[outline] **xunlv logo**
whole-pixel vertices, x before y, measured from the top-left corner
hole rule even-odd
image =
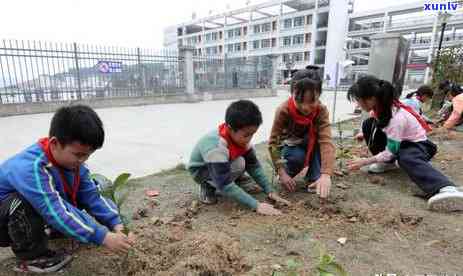
[[[457,10],[459,6],[463,6],[463,1],[451,1],[453,2],[441,3],[425,3],[424,6],[424,10],[427,11],[455,11]]]

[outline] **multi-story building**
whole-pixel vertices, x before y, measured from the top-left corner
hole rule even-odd
[[[256,57],[272,55],[278,55],[278,68],[281,72],[280,77],[287,78],[292,70],[300,69],[310,64],[314,64],[323,67],[325,78],[328,74],[333,82],[336,74],[336,63],[343,60],[345,56],[344,46],[348,23],[348,14],[352,12],[353,0],[273,0],[261,4],[251,5],[238,9],[185,22],[165,29],[164,47],[174,48],[188,45],[195,47],[195,56],[217,56],[227,59],[250,59]]]
[[[447,3],[445,7],[438,7],[440,11],[441,17],[438,11],[428,11],[425,6],[432,2],[437,4],[437,1],[418,1],[410,4],[391,6],[386,8],[355,13],[351,14],[349,19],[348,42],[348,58],[355,62],[352,68],[352,73],[356,76],[367,73],[370,44],[370,37],[375,34],[380,33],[399,33],[409,40],[410,44],[410,48],[405,82],[411,88],[415,87],[424,83],[426,78],[425,75],[429,77],[430,55],[435,54],[439,43],[443,20],[443,13],[447,12],[446,24],[443,39],[442,47],[446,47],[456,45],[463,44],[463,8],[461,3],[456,10],[446,9],[450,7]]]

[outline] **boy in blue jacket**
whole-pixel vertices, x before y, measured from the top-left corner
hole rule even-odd
[[[102,122],[93,109],[82,105],[61,107],[52,118],[49,137],[40,139],[39,141],[0,165],[0,247],[11,247],[18,260],[18,266],[13,270],[43,273],[57,271],[72,260],[68,254],[51,251],[47,246],[48,235],[46,228],[52,229],[81,242],[102,245],[115,252],[126,252],[133,243],[133,236],[122,234],[123,227],[120,217],[114,204],[100,195],[95,184],[91,179],[89,170],[85,167],[84,163],[94,151],[102,147],[104,140],[104,131]],[[93,218],[100,223],[96,224]]]

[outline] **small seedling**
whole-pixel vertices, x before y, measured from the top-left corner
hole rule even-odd
[[[121,208],[124,203],[127,199],[128,195],[128,192],[122,193],[121,190],[127,186],[130,175],[129,173],[121,173],[113,182],[106,177],[100,174],[93,174],[91,177],[99,183],[100,194],[114,202],[116,205],[122,221],[124,228],[123,233],[128,235],[129,231],[129,220],[126,216],[121,213]]]
[[[316,268],[319,276],[348,276],[347,272],[346,271],[340,264],[335,261],[335,257],[334,256],[327,253],[326,249],[320,246],[320,253],[319,262]]]

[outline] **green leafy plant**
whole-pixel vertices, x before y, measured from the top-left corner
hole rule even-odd
[[[345,143],[343,134],[342,123],[338,121],[337,125],[338,137],[338,141],[336,151],[336,158],[338,161],[339,170],[342,171],[345,167],[345,161],[346,159],[350,159],[354,158],[349,148],[345,146]]]
[[[347,272],[346,271],[340,264],[335,261],[335,257],[327,253],[326,249],[322,247],[320,247],[320,254],[319,261],[316,267],[319,276],[348,276]]]
[[[95,180],[99,182],[100,186],[100,194],[114,202],[116,205],[122,221],[124,228],[123,233],[128,234],[129,232],[129,220],[126,216],[121,213],[121,208],[124,203],[128,197],[128,190],[124,194],[121,190],[127,187],[128,181],[131,175],[132,174],[126,173],[122,173],[113,181],[112,181],[103,175],[99,174],[94,174],[90,177]]]

